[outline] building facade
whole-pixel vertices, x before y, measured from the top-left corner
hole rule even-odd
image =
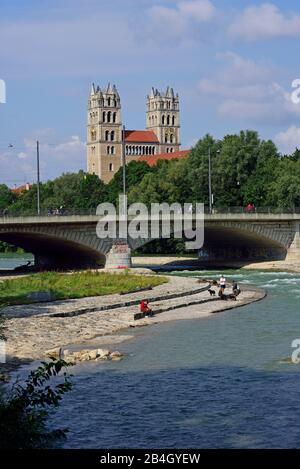
[[[122,165],[123,149],[127,163],[133,160],[137,160],[142,157],[165,154],[174,154],[174,158],[180,149],[180,115],[178,94],[175,95],[173,89],[168,87],[165,93],[160,92],[156,89],[152,88],[150,93],[147,97],[146,130],[125,130],[124,136],[122,122],[120,97],[115,85],[109,84],[106,89],[101,89],[93,84],[88,102],[87,141],[87,171],[92,174],[96,174],[107,184]]]

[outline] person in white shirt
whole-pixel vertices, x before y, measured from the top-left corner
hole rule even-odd
[[[223,294],[226,287],[226,279],[222,274],[219,281],[220,290],[221,288],[222,292]]]

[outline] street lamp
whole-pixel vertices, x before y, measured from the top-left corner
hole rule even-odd
[[[212,211],[213,203],[214,203],[212,189],[212,176],[211,157],[211,148],[209,145],[208,152],[208,160],[209,172],[208,176],[209,182],[208,180],[209,190],[209,212],[211,215]],[[220,154],[220,150],[217,150],[216,153],[219,154]]]
[[[40,213],[40,167],[39,148],[39,141],[37,141],[36,143],[36,147],[37,165],[37,214],[39,217]]]

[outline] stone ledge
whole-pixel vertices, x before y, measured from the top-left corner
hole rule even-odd
[[[176,309],[183,307],[191,306],[193,305],[202,304],[215,301],[220,301],[219,297],[215,298],[199,299],[197,300],[184,302],[179,304],[177,303],[173,305],[155,310],[154,314],[154,318],[157,314],[159,314]],[[146,317],[145,313],[139,312],[133,315],[134,320],[137,320],[142,319]]]
[[[72,317],[90,313],[95,312],[106,311],[126,307],[138,305],[140,303],[140,299],[133,300],[101,306],[97,307],[78,309],[78,310],[61,313],[48,314],[47,317]],[[147,298],[149,302],[153,303],[159,301],[168,300],[190,296],[206,291],[210,287],[207,286],[196,289],[179,293],[176,293],[161,295],[154,297]]]

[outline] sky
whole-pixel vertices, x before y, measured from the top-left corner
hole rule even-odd
[[[40,140],[41,180],[53,179],[62,173],[86,169],[86,109],[91,83],[104,87],[110,82],[117,86],[121,99],[123,123],[130,129],[145,129],[146,97],[152,86],[162,90],[171,85],[180,96],[182,149],[191,147],[207,132],[216,138],[245,129],[257,130],[263,139],[273,139],[282,153],[292,152],[300,143],[300,103],[292,101],[292,82],[300,77],[299,47],[300,43],[300,0],[271,1],[235,0],[0,0],[0,79],[6,83],[6,102],[2,103],[0,85],[0,182],[12,186],[36,180],[36,141]]]

